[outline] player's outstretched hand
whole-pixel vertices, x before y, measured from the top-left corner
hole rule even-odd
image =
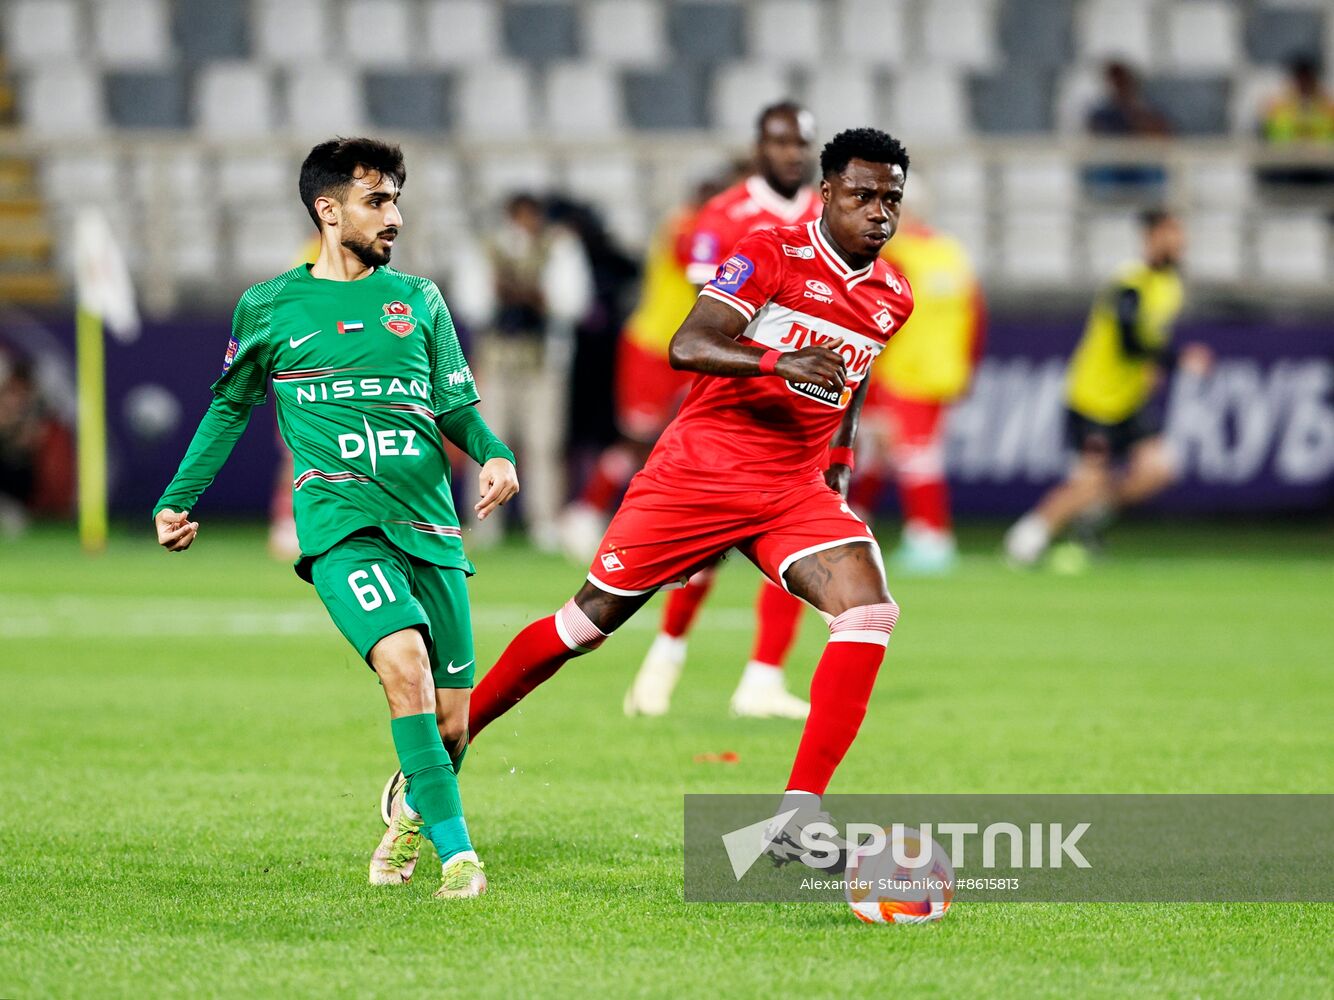
[[[497,507],[502,505],[519,492],[519,485],[515,466],[508,459],[498,457],[490,459],[482,468],[479,478],[479,492],[481,499],[475,506],[479,520],[483,520]]]
[[[844,342],[841,337],[820,346],[807,347],[797,351],[782,354],[775,365],[774,373],[791,383],[811,383],[836,392],[842,392],[848,375],[843,357],[835,349]]]
[[[170,552],[181,552],[188,548],[197,536],[199,524],[188,519],[188,511],[177,512],[165,508],[154,517],[159,543]]]

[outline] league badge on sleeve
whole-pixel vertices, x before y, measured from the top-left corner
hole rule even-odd
[[[740,254],[734,254],[720,265],[712,283],[717,288],[734,293],[740,289],[754,272],[754,263],[747,257]]]
[[[416,328],[417,320],[411,316],[411,307],[402,301],[396,300],[383,305],[384,313],[381,318],[382,325],[399,337],[406,337]]]
[[[224,374],[228,371],[235,359],[239,350],[239,342],[234,335],[229,340],[224,357],[222,370]]]

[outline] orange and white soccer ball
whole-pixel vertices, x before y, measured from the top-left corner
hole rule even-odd
[[[885,845],[877,852],[870,843],[851,852],[844,876],[847,881],[846,896],[855,916],[866,923],[924,923],[942,919],[951,905],[954,893],[954,872],[947,853],[933,840],[928,841],[929,849],[924,851],[920,830],[895,824],[885,828]],[[919,864],[902,864],[900,858],[909,862],[920,860]]]

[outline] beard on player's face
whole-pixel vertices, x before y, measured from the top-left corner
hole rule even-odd
[[[361,231],[349,225],[345,219],[343,233],[340,241],[342,246],[354,255],[363,264],[368,267],[379,267],[389,263],[392,252],[392,246],[379,247],[378,242],[382,237],[396,237],[397,227],[389,227],[379,232],[373,237],[369,237]]]

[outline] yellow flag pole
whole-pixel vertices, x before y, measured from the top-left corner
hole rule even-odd
[[[85,552],[96,553],[104,550],[108,536],[104,337],[102,317],[81,307],[77,311],[76,323],[78,452],[78,516],[80,540]]]

